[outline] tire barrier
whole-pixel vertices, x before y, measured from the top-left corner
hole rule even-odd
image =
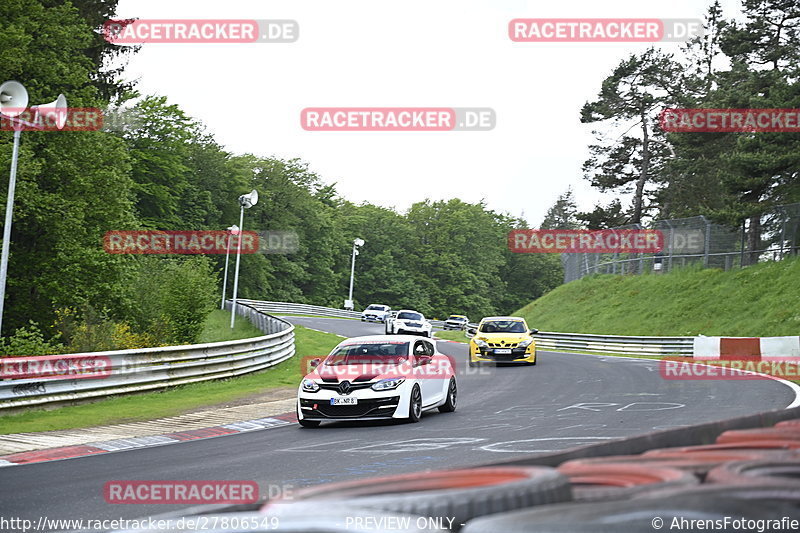
[[[609,501],[593,503],[549,505],[537,508],[481,518],[468,522],[462,533],[617,533],[652,533],[660,529],[665,531],[694,530],[687,525],[680,527],[670,527],[688,518],[696,520],[720,520],[722,527],[713,531],[732,532],[755,529],[751,520],[768,520],[777,521],[784,517],[797,517],[799,510],[797,500],[789,497],[776,499],[772,493],[764,492],[754,493],[763,496],[748,499],[731,497],[731,491],[725,487],[721,491],[704,490],[702,499],[694,494],[697,489],[681,488],[679,493],[665,497],[662,492],[657,498],[655,491],[648,496],[622,501]]]
[[[800,450],[800,441],[790,440],[754,440],[752,441],[733,442],[724,444],[715,444],[657,449],[645,452],[643,456],[653,456],[678,457],[682,454],[691,454],[708,452],[713,453],[723,451],[735,451],[739,450],[752,451],[759,451]]]
[[[261,511],[269,513],[277,506],[290,507],[300,501],[319,503],[340,501],[344,504],[384,511],[444,519],[451,522],[456,530],[468,520],[481,516],[552,503],[571,501],[570,481],[554,469],[546,467],[492,467],[456,470],[434,471],[320,485],[294,491],[291,502],[271,501]]]
[[[558,470],[571,478],[571,476],[565,471],[578,466],[588,467],[596,465],[642,466],[656,468],[671,468],[685,471],[693,474],[702,480],[710,470],[728,462],[770,459],[789,459],[800,458],[800,455],[784,450],[750,450],[734,449],[732,450],[725,450],[701,452],[687,452],[663,455],[642,455],[612,456],[570,461],[560,466]],[[579,499],[574,486],[575,500]]]
[[[729,485],[706,483],[695,487],[685,488],[671,488],[658,491],[644,492],[634,497],[643,499],[654,498],[671,498],[677,496],[691,496],[699,499],[710,498],[724,498],[734,500],[744,500],[745,506],[751,500],[772,500],[798,504],[800,500],[800,488],[797,484],[780,481],[768,482],[752,484]]]
[[[760,428],[741,430],[734,430],[726,431],[717,437],[716,441],[718,444],[735,443],[763,440],[795,440],[800,441],[800,426],[784,426],[782,427]]]
[[[800,419],[791,419],[793,420],[788,420],[777,423],[775,427],[800,427]]]
[[[568,478],[572,485],[573,500],[585,502],[590,501],[623,499],[646,490],[655,490],[670,487],[683,487],[699,484],[698,478],[689,471],[657,465],[658,461],[654,461],[650,464],[644,463],[627,463],[570,461],[559,466],[557,470]]]
[[[710,483],[739,484],[746,484],[774,482],[790,483],[800,488],[800,458],[792,460],[776,460],[764,459],[752,461],[746,461],[727,463],[719,466],[709,472],[706,480]]]

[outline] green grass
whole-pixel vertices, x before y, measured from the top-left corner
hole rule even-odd
[[[197,343],[206,343],[228,341],[263,336],[264,334],[244,318],[237,317],[233,331],[230,327],[230,312],[217,309],[209,315],[204,326],[204,330],[199,337]]]
[[[190,384],[156,392],[116,397],[83,405],[62,407],[54,410],[35,410],[0,417],[0,434],[5,434],[79,428],[140,420],[147,420],[180,414],[199,408],[234,401],[281,387],[296,387],[302,377],[301,358],[307,356],[326,355],[342,339],[336,335],[309,330],[299,326],[295,328],[296,354],[293,358],[267,370],[234,378]],[[219,321],[219,317],[214,317],[209,320],[215,324]],[[261,332],[255,330],[259,337]],[[242,321],[251,327],[246,320]]]
[[[435,336],[442,339],[449,340],[464,342],[466,343],[469,339],[465,335],[464,331],[457,331],[450,330],[446,331],[438,331],[434,332]]]
[[[628,335],[705,336],[768,336],[797,335],[800,325],[800,259],[788,259],[725,272],[715,269],[686,268],[666,274],[655,274],[620,276],[606,275],[591,276],[561,286],[514,313],[525,317],[530,327],[550,331]]]

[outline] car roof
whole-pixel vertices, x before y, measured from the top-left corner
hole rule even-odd
[[[484,317],[481,321],[481,322],[488,321],[498,321],[502,320],[515,321],[525,321],[524,318],[520,317],[508,316],[496,316],[492,317]]]
[[[342,341],[339,344],[350,342],[383,341],[399,341],[406,342],[418,340],[423,340],[423,337],[416,335],[369,335],[367,336],[362,336],[349,338]],[[432,342],[434,342],[430,339],[424,339]]]
[[[415,310],[407,309],[400,309],[402,310],[397,310],[398,313],[404,312],[408,312],[415,313],[425,316],[420,312]]]
[[[463,315],[451,314],[450,317],[467,318],[466,315]]]

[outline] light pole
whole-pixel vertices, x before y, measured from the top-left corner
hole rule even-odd
[[[231,319],[230,326],[232,330],[234,327],[236,313],[239,271],[243,229],[243,220],[244,210],[257,204],[258,198],[258,194],[256,190],[252,190],[248,195],[242,195],[238,198],[241,208],[240,214],[239,235],[236,262],[234,281],[232,306],[231,311]]]
[[[26,110],[28,102],[28,92],[21,83],[14,81],[6,81],[0,85],[0,114],[10,118],[14,129],[12,158],[7,198],[7,204],[3,232],[2,253],[0,257],[0,336],[2,332],[2,324],[9,254],[15,190],[20,136],[23,127],[27,126],[41,130],[45,127],[35,124],[41,117],[42,109],[53,108],[55,111],[55,125],[59,130],[63,128],[66,122],[66,97],[62,94],[52,103],[31,107],[35,110],[34,124],[17,117]]]
[[[224,310],[225,306],[225,298],[227,285],[228,269],[229,257],[231,242],[231,236],[239,234],[239,228],[235,224],[227,228],[228,234],[226,255],[224,271],[224,277],[222,289],[222,296],[221,309]]]
[[[349,289],[349,296],[345,303],[345,308],[352,310],[354,309],[353,296],[354,271],[355,259],[358,254],[358,247],[363,246],[366,242],[360,238],[356,238],[353,242],[352,256],[351,269],[350,284]]]

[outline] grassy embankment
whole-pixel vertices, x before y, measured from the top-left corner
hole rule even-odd
[[[788,336],[800,334],[800,259],[788,259],[780,262],[771,262],[726,272],[714,269],[685,269],[666,274],[620,276],[606,275],[591,276],[559,287],[514,313],[526,318],[529,326],[545,331],[631,335],[696,336]]]

